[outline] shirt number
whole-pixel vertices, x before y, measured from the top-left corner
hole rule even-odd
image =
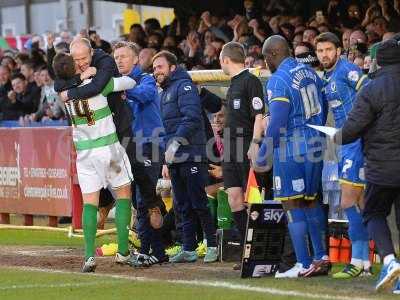
[[[86,118],[88,127],[89,126],[93,126],[95,124],[94,111],[90,109],[89,104],[87,99],[83,100],[73,100],[72,103],[73,108],[74,106],[74,111],[76,116],[82,118]],[[72,122],[75,123],[74,120],[72,113],[71,101],[69,101],[67,107],[71,115]]]
[[[304,108],[305,116],[307,120],[311,118],[311,117],[320,113],[321,113],[321,108],[320,104],[318,100],[318,92],[316,87],[313,83],[309,85],[300,89],[301,94]]]

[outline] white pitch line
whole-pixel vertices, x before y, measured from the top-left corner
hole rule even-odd
[[[126,280],[144,282],[163,282],[182,285],[201,286],[205,287],[218,288],[250,292],[254,292],[279,296],[287,296],[308,298],[313,299],[336,300],[364,300],[379,299],[375,297],[369,298],[338,296],[322,294],[300,292],[291,290],[285,290],[268,287],[262,287],[240,284],[232,283],[224,281],[215,281],[193,280],[163,280],[144,277],[140,277],[103,273],[93,273],[83,274],[79,272],[60,270],[47,269],[43,268],[25,267],[19,267],[7,266],[5,268],[16,269],[20,269],[30,271],[35,271],[47,273],[51,273],[72,274],[84,276],[90,276],[104,278],[122,279]]]
[[[82,287],[98,285],[111,284],[118,283],[120,283],[116,281],[110,282],[105,281],[101,282],[94,282],[74,283],[70,283],[50,284],[36,284],[16,285],[4,286],[0,286],[0,290],[9,290],[26,289],[47,288],[59,288],[78,287]]]
[[[301,297],[313,299],[340,300],[369,300],[374,298],[362,298],[339,296],[334,296],[311,293],[305,293],[296,291],[286,290],[282,290],[274,288],[253,286],[249,285],[239,284],[221,281],[215,281],[179,280],[167,280],[171,283],[186,284],[196,286],[215,287],[220,288],[224,288],[233,290],[248,291],[261,293],[265,293],[274,295],[285,296]]]

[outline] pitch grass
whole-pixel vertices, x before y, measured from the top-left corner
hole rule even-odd
[[[63,300],[66,299],[83,299],[87,300],[94,299],[98,300],[105,299],[139,299],[143,300],[152,299],[166,299],[183,300],[200,299],[204,300],[211,299],[224,299],[237,300],[250,299],[254,300],[263,299],[274,299],[278,300],[289,299],[306,299],[308,298],[280,296],[275,297],[269,294],[253,293],[217,288],[194,287],[189,285],[175,284],[164,282],[149,282],[133,281],[125,279],[105,278],[100,278],[83,274],[52,274],[30,271],[24,271],[12,269],[0,269],[0,299],[5,299],[9,300],[18,299],[42,300],[51,299]]]
[[[268,294],[241,292],[219,288],[199,287],[193,287],[163,282],[137,282],[124,279],[102,278],[77,274],[51,274],[0,268],[0,299],[50,299],[57,296],[57,300],[62,299],[126,299],[134,297],[138,299],[157,299],[170,295],[172,300],[212,299],[304,299],[300,297],[276,296]],[[370,278],[358,278],[351,280],[334,280],[330,277],[319,277],[306,279],[284,280],[276,280],[272,278],[250,279],[229,279],[230,283],[295,291],[305,293],[328,295],[335,297],[350,297],[355,300],[360,298],[367,299],[399,299],[399,297],[386,293],[376,294],[373,288],[375,284],[377,275]],[[0,245],[16,245],[59,246],[83,248],[83,240],[79,238],[68,238],[66,233],[37,231],[7,230],[1,229],[0,234]],[[115,242],[115,235],[110,235],[96,239],[97,246],[106,243]],[[71,284],[89,282],[87,286],[68,286],[60,287],[59,284]],[[8,289],[10,285],[32,285],[31,287]],[[343,266],[335,264],[333,272],[339,271]],[[379,265],[373,267],[376,275],[379,271]],[[210,278],[210,280],[218,281],[218,278]],[[42,284],[42,288],[32,286]],[[54,287],[45,287],[52,284]]]
[[[176,284],[168,282],[156,281],[150,282],[129,280],[124,278],[100,277],[83,274],[77,274],[47,273],[0,267],[0,298],[9,300],[18,299],[43,300],[52,299],[62,300],[71,299],[97,300],[106,299],[162,299],[185,300],[199,299],[203,300],[214,299],[218,300],[223,299],[236,300],[250,299],[254,300],[263,299],[281,300],[286,299],[295,300],[311,299],[307,297],[291,296],[279,296],[266,293],[233,290],[225,288],[203,287],[192,286],[188,284]],[[397,299],[399,298],[389,294],[377,294],[366,291],[357,294],[356,290],[363,287],[358,281],[341,286],[338,282],[329,288],[327,279],[322,279],[277,280],[264,278],[257,280],[238,280],[238,284],[273,288],[285,291],[289,290],[316,295],[332,296],[332,299],[340,299],[341,296],[353,299]],[[348,289],[349,285],[353,286],[353,292]]]
[[[54,246],[77,247],[83,247],[83,238],[79,238],[75,237],[69,239],[66,232],[49,232],[45,231],[25,230],[18,230],[0,229],[0,245],[14,245],[37,246]],[[116,240],[115,235],[108,235],[96,238],[96,245],[100,246],[107,243],[115,242]]]

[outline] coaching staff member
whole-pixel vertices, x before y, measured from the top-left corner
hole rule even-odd
[[[361,137],[363,141],[364,152],[366,163],[365,172],[367,184],[365,194],[365,207],[363,211],[363,220],[367,227],[369,235],[375,242],[380,255],[383,259],[383,266],[376,286],[377,290],[391,287],[400,275],[400,264],[395,257],[395,252],[386,218],[390,213],[393,202],[400,202],[400,196],[400,79],[400,43],[394,38],[378,44],[376,59],[378,64],[381,68],[373,75],[373,80],[359,91],[355,105],[341,131],[335,137],[336,142],[347,144],[352,142]]]
[[[154,76],[162,89],[160,96],[161,102],[161,114],[165,130],[165,143],[167,147],[165,154],[165,161],[168,165],[163,166],[163,177],[168,178],[169,171],[174,193],[174,208],[177,215],[182,220],[183,240],[183,250],[171,259],[172,263],[185,262],[193,262],[197,260],[196,245],[196,216],[199,220],[207,241],[207,252],[203,262],[213,262],[217,260],[216,236],[216,228],[210,212],[207,206],[208,200],[205,190],[208,174],[206,159],[206,139],[200,98],[197,89],[187,72],[177,65],[177,59],[175,55],[167,51],[162,51],[154,56],[153,61]]]
[[[247,219],[247,212],[244,203],[244,198],[250,166],[250,159],[256,155],[261,138],[263,129],[262,124],[262,117],[264,112],[263,89],[262,85],[258,78],[252,74],[244,67],[245,53],[243,46],[236,42],[229,42],[223,46],[220,56],[220,63],[224,73],[231,77],[231,82],[224,105],[225,109],[224,144],[224,157],[222,165],[224,181],[224,185],[227,190],[229,202],[233,215],[235,223],[243,239],[244,239]]]

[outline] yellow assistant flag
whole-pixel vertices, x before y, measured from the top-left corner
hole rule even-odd
[[[247,186],[246,190],[245,201],[251,204],[262,203],[263,201],[258,186],[254,171],[251,167],[249,173]]]

